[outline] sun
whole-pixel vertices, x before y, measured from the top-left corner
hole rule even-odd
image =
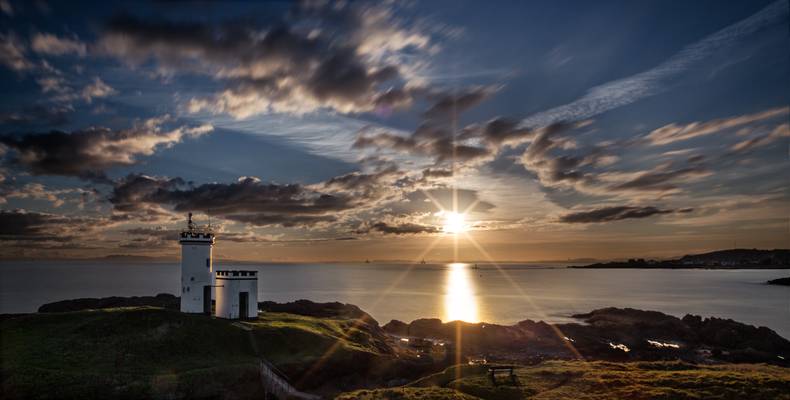
[[[447,211],[443,212],[444,216],[444,221],[443,230],[445,233],[456,234],[466,232],[468,229],[465,219],[465,214],[454,212],[450,212]]]

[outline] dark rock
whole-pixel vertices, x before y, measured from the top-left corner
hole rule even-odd
[[[767,284],[776,285],[790,286],[790,277],[785,277],[787,278],[780,278],[767,281]]]
[[[123,307],[140,307],[145,306],[166,308],[179,310],[180,306],[180,297],[169,294],[158,294],[155,296],[114,297],[96,298],[85,298],[61,301],[45,304],[38,308],[38,312],[46,313],[61,312],[68,312],[92,309],[99,309]]]
[[[400,323],[388,323],[389,332],[405,332],[410,336],[439,339],[453,343],[460,334],[462,356],[485,355],[491,360],[503,360],[525,362],[544,359],[571,358],[618,361],[682,360],[692,362],[726,361],[731,362],[762,362],[788,366],[786,359],[790,359],[790,342],[766,327],[755,327],[729,320],[688,315],[681,319],[658,312],[632,309],[606,308],[573,316],[587,323],[551,324],[526,320],[511,326],[480,323],[474,324],[456,321],[444,323],[436,319],[420,319],[404,326]]]
[[[409,325],[401,321],[397,320],[392,320],[383,326],[384,331],[390,334],[404,336],[408,335],[408,331]]]

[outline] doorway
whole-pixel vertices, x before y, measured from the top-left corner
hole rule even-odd
[[[203,313],[207,315],[211,315],[211,286],[204,286],[203,289]]]
[[[249,311],[249,292],[239,292],[239,319],[248,319]]]

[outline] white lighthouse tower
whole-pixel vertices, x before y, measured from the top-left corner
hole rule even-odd
[[[181,259],[181,290],[180,311],[187,313],[198,313],[211,314],[211,308],[213,277],[212,249],[215,241],[214,234],[208,229],[200,229],[192,222],[192,213],[189,213],[188,225],[187,229],[181,232],[179,242],[182,248]]]

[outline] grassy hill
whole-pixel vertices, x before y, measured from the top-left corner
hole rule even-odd
[[[262,398],[263,394],[258,379],[259,356],[264,356],[285,373],[298,388],[330,396],[343,392],[339,399],[600,399],[619,398],[704,399],[709,398],[790,399],[790,368],[757,364],[725,364],[712,366],[663,361],[618,363],[612,362],[547,361],[535,366],[522,366],[517,369],[515,382],[503,381],[493,386],[486,375],[487,367],[462,365],[434,373],[444,367],[440,363],[409,359],[407,353],[399,353],[376,322],[356,313],[338,315],[330,313],[320,317],[282,312],[266,312],[256,321],[236,322],[153,307],[128,307],[96,310],[0,316],[0,399],[209,398],[240,399]],[[400,385],[412,381],[407,386],[385,389],[369,389]]]
[[[371,360],[379,359],[389,348],[363,326],[356,330],[354,320],[335,318],[317,318],[281,313],[266,313],[257,321],[240,323],[153,307],[132,307],[84,311],[4,316],[0,320],[0,366],[2,398],[258,398],[263,395],[258,384],[258,354],[262,354],[283,370],[295,372],[291,380],[298,380],[302,372],[312,369],[313,379],[306,380],[304,386],[323,381],[323,377],[336,371],[361,376]]]
[[[499,378],[497,385],[492,384],[484,368],[478,367],[449,368],[445,371],[419,380],[407,387],[372,390],[363,390],[342,394],[336,399],[393,399],[410,400],[477,399],[496,400],[539,399],[543,400],[558,399],[741,399],[790,399],[790,369],[758,364],[733,364],[714,366],[702,366],[676,362],[644,362],[622,363],[572,361],[548,361],[535,366],[517,368],[515,383],[503,377]]]

